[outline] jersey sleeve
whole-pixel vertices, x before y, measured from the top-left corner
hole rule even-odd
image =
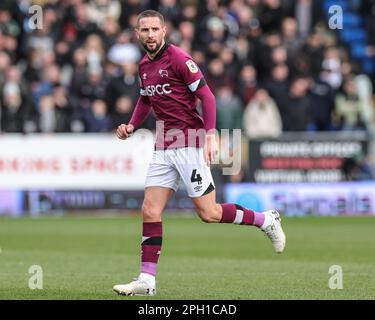
[[[175,67],[178,74],[186,84],[192,92],[194,92],[204,85],[206,84],[204,77],[201,71],[197,65],[190,56],[182,54],[177,54],[174,60],[175,62]]]
[[[147,118],[151,111],[151,105],[145,90],[142,79],[139,75],[140,91],[140,95],[137,102],[130,120],[129,123],[133,125],[135,129],[139,127],[144,121]]]
[[[135,107],[131,118],[128,124],[132,124],[136,130],[140,125],[141,125],[151,112],[151,108],[150,104],[145,97],[141,96],[140,96],[137,102]]]
[[[142,80],[141,73],[141,69],[139,68],[138,78],[140,89],[140,93],[139,91],[140,96],[145,96],[145,97],[147,96],[146,93],[144,85]]]

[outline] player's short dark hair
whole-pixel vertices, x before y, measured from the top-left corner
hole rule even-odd
[[[153,10],[145,10],[138,15],[137,19],[137,23],[136,27],[139,28],[139,23],[140,19],[148,17],[155,17],[159,18],[163,26],[165,23],[165,21],[163,15],[157,11]]]

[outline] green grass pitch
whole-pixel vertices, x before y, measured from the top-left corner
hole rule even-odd
[[[153,297],[128,297],[118,296],[111,290],[114,284],[127,282],[138,274],[140,262],[139,251],[141,220],[139,216],[95,217],[80,216],[21,218],[0,218],[0,299],[195,299],[371,299],[375,299],[375,217],[319,217],[283,218],[283,224],[287,237],[286,251],[282,255],[275,254],[267,237],[256,228],[247,226],[204,224],[197,218],[166,215],[164,219],[163,249],[159,262],[157,284],[157,295]],[[29,267],[33,265],[40,265],[43,271],[43,289],[29,290]],[[341,265],[343,272],[343,289],[332,290],[328,286],[329,279],[332,275],[328,272],[331,265]]]

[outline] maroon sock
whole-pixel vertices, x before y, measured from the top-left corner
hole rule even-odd
[[[141,248],[142,248],[141,259],[141,273],[147,273],[155,276],[157,271],[157,265],[161,249],[162,243],[162,222],[143,222],[143,234]]]
[[[229,203],[221,204],[222,208],[222,218],[220,223],[226,223],[246,225],[254,225],[259,227],[263,224],[264,220],[264,213],[254,212],[254,211],[241,206],[236,204]]]

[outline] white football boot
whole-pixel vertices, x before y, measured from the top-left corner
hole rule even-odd
[[[268,237],[271,241],[274,248],[277,253],[282,253],[284,250],[286,242],[286,237],[281,225],[281,218],[279,212],[275,210],[270,210],[263,212],[266,215],[265,222],[261,228],[261,229]]]
[[[155,281],[138,277],[138,278],[133,279],[135,280],[127,284],[123,284],[115,285],[112,289],[120,295],[131,296],[152,296],[156,294],[156,288]]]

